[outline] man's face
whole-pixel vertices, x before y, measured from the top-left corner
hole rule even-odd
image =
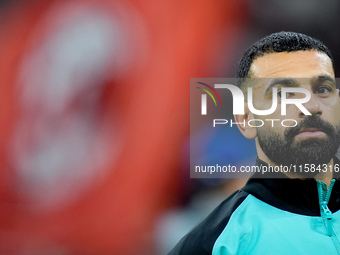
[[[273,163],[279,165],[298,165],[307,163],[312,164],[328,164],[334,156],[339,145],[340,129],[340,104],[339,95],[335,85],[335,78],[332,64],[330,59],[326,54],[315,51],[299,51],[293,52],[273,53],[260,57],[253,62],[250,71],[253,78],[267,78],[259,80],[253,87],[253,99],[255,108],[264,110],[270,108],[272,104],[272,96],[278,96],[278,106],[275,112],[269,115],[263,116],[252,116],[256,119],[280,119],[273,128],[271,122],[264,121],[265,125],[257,128],[257,136],[256,143],[259,157],[269,163]],[[281,110],[280,91],[282,87],[288,87],[304,88],[310,91],[311,99],[303,106],[313,115],[304,115],[300,109],[292,104],[287,104],[287,115],[281,116]],[[295,127],[284,127],[280,124],[282,119],[294,119],[299,124]],[[287,98],[301,98],[305,95],[297,93],[290,93]],[[272,95],[272,87],[276,87],[278,91],[278,95]],[[276,82],[279,80],[283,82]]]

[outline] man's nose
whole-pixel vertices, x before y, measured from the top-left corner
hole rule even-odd
[[[303,104],[306,109],[312,114],[310,115],[317,116],[321,116],[322,114],[322,110],[320,106],[320,102],[316,95],[315,94],[311,92],[311,97],[309,101]],[[306,115],[302,112],[300,112],[300,117],[305,117]]]

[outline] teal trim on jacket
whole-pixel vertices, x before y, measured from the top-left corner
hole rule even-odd
[[[330,255],[338,253],[331,237],[327,235],[327,230],[321,216],[307,216],[293,213],[282,210],[265,203],[251,195],[248,196],[241,205],[234,211],[226,227],[216,241],[213,247],[212,255],[226,255],[237,254],[252,255],[250,254],[273,255],[301,254],[316,255],[325,254]],[[340,233],[340,211],[333,214],[333,233]]]

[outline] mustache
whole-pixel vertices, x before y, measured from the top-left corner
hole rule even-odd
[[[306,129],[311,128],[321,129],[322,131],[323,132],[330,136],[331,136],[335,133],[335,129],[332,124],[328,122],[323,120],[319,117],[311,116],[306,116],[297,126],[289,128],[285,131],[284,136],[287,142],[293,140],[296,135],[299,134],[302,129]]]

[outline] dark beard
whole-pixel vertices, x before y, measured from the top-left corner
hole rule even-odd
[[[261,148],[268,158],[277,165],[289,166],[296,166],[296,170],[298,171],[300,165],[309,164],[313,164],[317,167],[329,163],[336,153],[340,143],[340,127],[338,126],[334,127],[329,123],[318,117],[308,116],[295,127],[287,128],[284,134],[284,138],[280,137],[277,133],[273,132],[271,128],[267,128],[261,127],[257,129],[258,135],[258,141]],[[306,128],[316,128],[321,129],[328,136],[325,138],[313,138],[295,142],[294,137],[298,134],[300,130]],[[303,171],[301,174],[312,179],[317,174],[321,171],[310,172],[312,171]]]

